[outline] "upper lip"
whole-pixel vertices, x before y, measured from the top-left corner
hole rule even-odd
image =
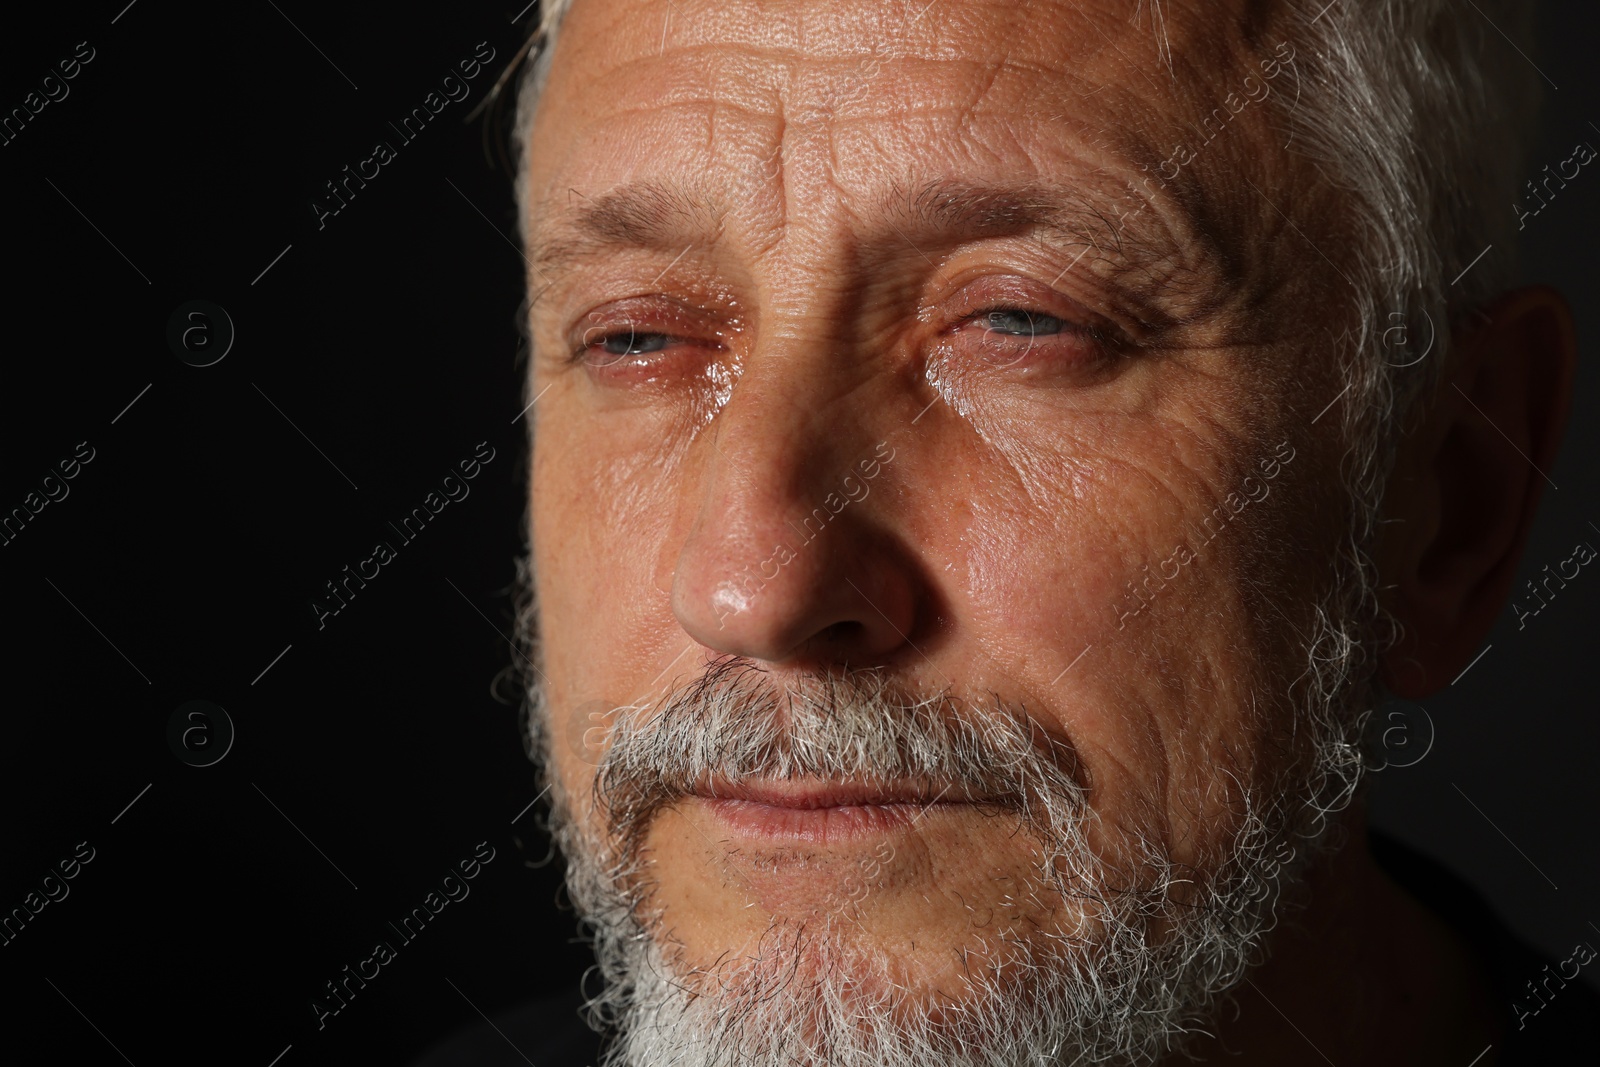
[[[907,781],[854,782],[813,780],[748,779],[743,781],[715,780],[694,789],[694,795],[708,799],[738,800],[793,810],[804,810],[851,806],[871,806],[901,804],[924,806],[944,802],[970,802],[976,799],[951,785],[937,786],[927,782]]]

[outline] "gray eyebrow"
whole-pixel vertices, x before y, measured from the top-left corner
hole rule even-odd
[[[713,209],[708,199],[685,190],[651,181],[619,187],[592,199],[572,190],[569,195],[584,201],[576,209],[548,229],[536,228],[530,239],[532,264],[536,271],[554,271],[579,259],[623,247],[678,251],[688,246],[712,244],[721,227],[721,213]],[[549,205],[545,205],[538,214],[550,217]]]
[[[891,224],[889,238],[941,251],[961,242],[1032,233],[1066,248],[1080,248],[1071,265],[1089,257],[1089,269],[1136,292],[1172,291],[1178,275],[1197,275],[1200,262],[1220,260],[1214,237],[1184,212],[1175,228],[1172,211],[1159,211],[1148,201],[1125,196],[1115,201],[1079,188],[1064,188],[1031,183],[1013,185],[933,179],[910,190],[897,186],[888,188],[876,207]],[[688,248],[714,245],[723,228],[723,212],[714,200],[696,189],[650,181],[624,185],[592,198],[571,189],[567,199],[575,203],[564,212],[547,199],[537,213],[545,222],[530,234],[530,265],[543,278],[581,260],[625,249],[645,249],[679,255]]]
[[[1095,251],[1098,264],[1116,274],[1126,274],[1158,268],[1169,271],[1217,256],[1212,236],[1200,227],[1186,224],[1177,233],[1170,227],[1168,213],[1160,213],[1148,202],[1123,198],[1123,211],[1115,211],[1113,205],[1082,190],[1058,188],[1036,184],[1002,185],[939,179],[925,183],[910,195],[893,189],[881,205],[885,212],[902,220],[908,229],[903,235],[910,238],[920,232],[937,241],[972,240],[1037,232],[1051,237],[1063,245]]]

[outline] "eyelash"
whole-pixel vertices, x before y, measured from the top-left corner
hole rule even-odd
[[[994,304],[977,309],[960,319],[950,330],[956,332],[971,326],[988,326],[984,336],[992,334],[1030,345],[1051,338],[1077,338],[1110,351],[1118,347],[1115,338],[1099,324],[1088,324],[1019,304]],[[635,327],[609,329],[596,326],[573,349],[571,360],[575,363],[592,362],[604,366],[648,357],[662,352],[675,345],[693,341],[663,330],[639,329]],[[997,328],[995,319],[1004,316],[1022,317],[1031,327],[1040,322],[1054,324],[1051,332],[1006,333]],[[619,339],[626,339],[630,350],[641,340],[653,345],[642,351],[604,352],[605,347]]]
[[[993,305],[973,312],[962,321],[961,326],[972,325],[982,325],[987,319],[991,330],[995,330],[994,319],[998,316],[1018,316],[1026,318],[1030,325],[1039,320],[1046,320],[1058,324],[1054,333],[1031,332],[1026,335],[1018,333],[1009,335],[1019,337],[1026,336],[1030,338],[1065,334],[1082,335],[1094,340],[1102,340],[1103,334],[1097,327],[1086,326],[1064,317],[1018,305]]]
[[[605,354],[616,359],[623,359],[658,351],[681,339],[662,331],[652,330],[640,330],[630,327],[625,330],[611,330],[603,333],[598,339],[582,341],[574,353],[575,358],[582,358],[594,350],[603,348],[616,339],[627,338],[629,349],[633,348],[637,341],[659,339],[662,343],[660,348],[651,348],[642,353],[628,352],[609,352]]]
[[[974,326],[983,328],[982,343],[995,344],[991,338],[997,338],[1001,351],[1008,353],[1006,359],[1019,358],[1017,348],[1022,346],[1022,356],[1034,352],[1036,346],[1055,344],[1086,346],[1091,350],[1085,353],[1074,353],[1071,363],[1094,362],[1124,352],[1125,348],[1114,332],[1097,323],[1084,323],[1066,315],[1051,314],[1020,304],[996,304],[979,309],[961,319],[950,332],[957,333]],[[1015,316],[1023,318],[1034,328],[1031,332],[1004,332],[996,328],[994,320],[999,316]],[[1041,319],[1054,324],[1053,332],[1039,332],[1036,325]]]

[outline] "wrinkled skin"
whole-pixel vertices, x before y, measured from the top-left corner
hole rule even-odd
[[[1045,732],[1070,747],[1100,823],[1095,846],[1114,864],[1137,834],[1204,871],[1237,831],[1242,792],[1264,790],[1296,764],[1286,709],[1347,514],[1336,480],[1338,409],[1311,425],[1344,386],[1330,340],[1347,326],[1338,194],[1283,148],[1282,110],[1301,88],[1293,61],[1266,70],[1286,36],[1257,3],[1167,4],[1160,34],[1147,4],[1113,1],[940,4],[580,0],[565,27],[532,139],[530,277],[537,426],[531,488],[534,565],[556,775],[582,807],[600,748],[585,709],[653,699],[720,656],[748,657],[780,681],[838,667],[878,668],[919,691],[993,695],[1026,708]],[[1306,918],[1307,945],[1279,952],[1280,1007],[1337,1062],[1467,1062],[1482,1031],[1461,1023],[1444,1043],[1407,1037],[1414,1025],[1456,1026],[1472,997],[1459,946],[1373,870],[1359,838],[1316,876],[1331,886]],[[971,807],[938,808],[895,838],[894,857],[855,914],[915,1000],[958,995],[976,925],[1002,938],[1074,920],[1028,891],[1034,848]],[[737,839],[694,798],[663,812],[648,835],[653,905],[696,963],[747,951],[773,920],[823,908],[874,838],[800,844]],[[1305,1042],[1247,989],[1229,1041],[1261,1063],[1307,1058]],[[1174,145],[1202,146],[1199,120],[1250,77],[1270,88],[1176,169]],[[1382,994],[1414,998],[1406,1026],[1397,1026],[1379,993],[1362,1000],[1317,971],[1372,972]],[[1375,934],[1375,949],[1347,945],[1353,928]]]

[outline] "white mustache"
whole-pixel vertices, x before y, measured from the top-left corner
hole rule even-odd
[[[704,789],[706,783],[754,779],[844,782],[920,782],[947,796],[1011,810],[1042,829],[1084,815],[1086,792],[1076,754],[1068,740],[1052,736],[1023,709],[994,700],[980,705],[956,700],[947,694],[917,695],[894,685],[878,672],[846,672],[778,688],[749,660],[731,657],[713,664],[700,678],[654,703],[617,708],[606,730],[609,745],[599,765],[594,794],[613,831],[624,841],[637,840],[661,808]]]

